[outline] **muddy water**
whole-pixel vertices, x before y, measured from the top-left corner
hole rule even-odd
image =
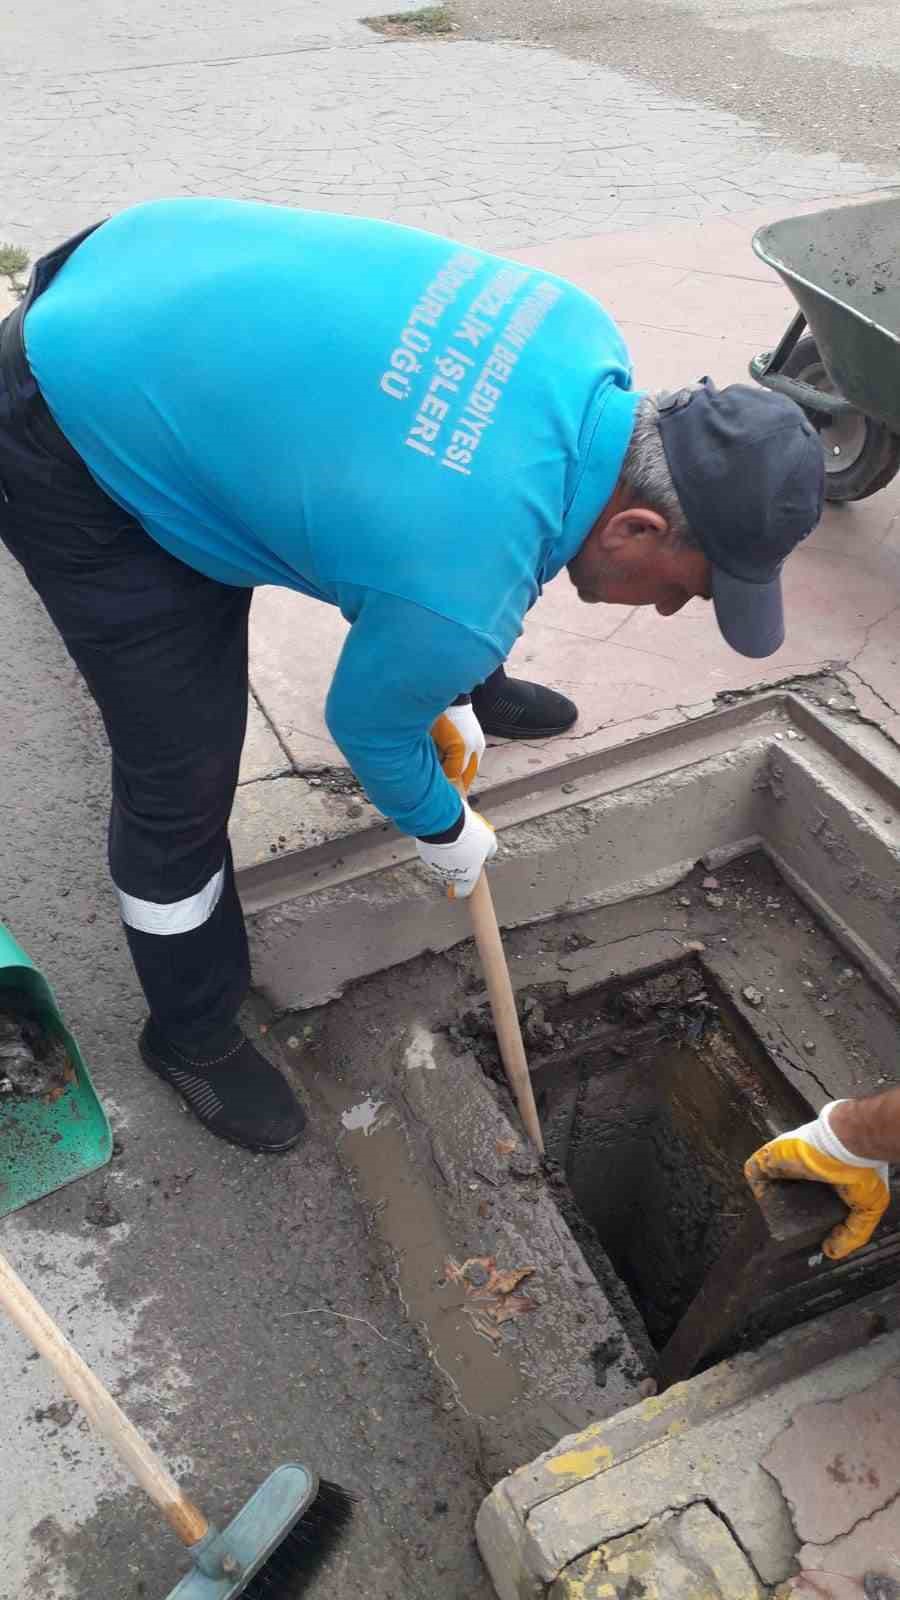
[[[450,1383],[459,1404],[471,1416],[487,1419],[502,1413],[522,1397],[523,1387],[520,1371],[506,1348],[498,1349],[475,1329],[464,1309],[465,1294],[461,1285],[444,1281],[446,1261],[457,1254],[433,1191],[417,1172],[399,1112],[374,1094],[349,1102],[341,1085],[321,1071],[315,1075],[312,1088],[342,1132],[339,1139],[340,1155],[354,1176],[358,1192],[395,1264],[396,1283],[407,1314],[426,1342],[431,1359]]]

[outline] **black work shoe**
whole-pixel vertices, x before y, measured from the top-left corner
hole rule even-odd
[[[148,1068],[173,1086],[201,1122],[218,1137],[251,1150],[272,1153],[287,1150],[299,1140],[307,1117],[281,1073],[259,1052],[236,1025],[215,1056],[204,1060],[181,1053],[164,1039],[150,1018],[139,1035],[139,1050]]]
[[[530,739],[548,737],[562,733],[572,726],[578,715],[578,709],[570,699],[558,692],[536,683],[508,678],[502,669],[473,691],[471,697],[474,711],[486,735],[514,739]]]

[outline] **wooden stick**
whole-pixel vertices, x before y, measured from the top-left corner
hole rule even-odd
[[[483,870],[469,900],[475,941],[480,955],[502,1062],[525,1128],[538,1152],[543,1156],[544,1146],[507,963],[489,885],[486,874]]]
[[[187,1499],[178,1485],[112,1397],[4,1257],[0,1253],[0,1306],[39,1353],[52,1365],[67,1390],[100,1435],[109,1444],[185,1545],[193,1545],[209,1531],[209,1524],[202,1512]]]

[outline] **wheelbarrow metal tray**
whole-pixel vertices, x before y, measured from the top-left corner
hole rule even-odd
[[[107,1118],[76,1041],[66,1027],[48,982],[6,929],[0,923],[0,1010],[28,1016],[65,1047],[70,1078],[60,1094],[29,1099],[0,1097],[0,1218],[106,1164],[112,1156],[112,1136]]]
[[[756,254],[779,273],[798,302],[818,346],[822,361],[838,392],[865,414],[900,432],[900,198],[890,198],[781,220],[758,230],[752,242]]]

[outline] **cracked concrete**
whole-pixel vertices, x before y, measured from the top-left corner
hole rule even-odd
[[[866,1570],[890,1570],[896,1563],[900,1525],[900,1455],[894,1423],[900,1388],[900,1371],[893,1371],[865,1389],[838,1399],[801,1407],[761,1461],[764,1468],[774,1477],[787,1501],[795,1531],[803,1547],[798,1558],[803,1570],[831,1572],[861,1582]]]
[[[594,1600],[594,1596],[629,1593],[627,1588],[591,1586],[591,1552],[604,1551],[637,1526],[647,1527],[703,1503],[724,1523],[736,1550],[750,1565],[743,1583],[756,1581],[765,1593],[783,1584],[778,1594],[813,1593],[792,1585],[806,1554],[780,1490],[767,1466],[768,1452],[801,1409],[817,1410],[823,1401],[858,1403],[883,1383],[895,1383],[900,1353],[900,1334],[893,1330],[809,1370],[794,1372],[768,1389],[751,1392],[753,1357],[743,1356],[570,1438],[497,1486],[479,1512],[479,1544],[502,1600],[561,1600]],[[645,1551],[640,1581],[656,1582],[661,1567],[664,1581],[648,1592],[661,1600],[676,1600],[687,1591],[670,1586],[656,1551]],[[770,1343],[768,1360],[785,1359],[797,1335],[788,1334]],[[733,1600],[732,1589],[723,1584],[699,1592]],[[593,1556],[594,1572],[608,1558]],[[699,1414],[690,1408],[700,1400]]]
[[[549,1590],[549,1600],[639,1600],[685,1600],[686,1596],[702,1595],[704,1600],[762,1600],[763,1594],[752,1567],[724,1521],[708,1503],[699,1500],[679,1512],[668,1512],[651,1520],[644,1527],[609,1540],[566,1568]]]

